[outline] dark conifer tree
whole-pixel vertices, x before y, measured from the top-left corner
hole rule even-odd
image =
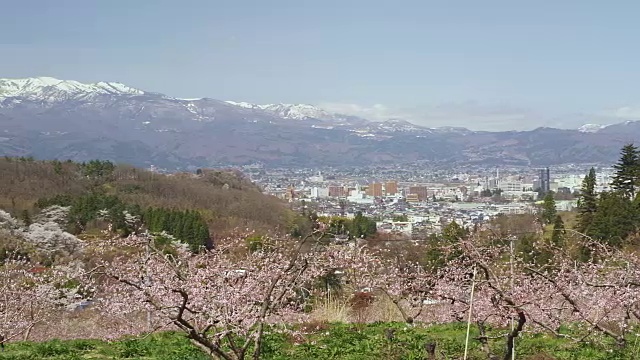
[[[576,230],[582,233],[586,233],[593,220],[594,215],[597,210],[597,202],[598,200],[595,192],[596,180],[595,168],[591,168],[587,176],[583,180],[582,185],[578,199],[578,215],[577,219]]]
[[[197,223],[197,213],[187,211],[184,217],[185,217],[184,221],[182,225],[182,236],[187,242],[191,243],[195,243],[197,240],[197,227],[196,229]]]
[[[448,243],[455,243],[463,239],[467,236],[467,231],[462,227],[455,221],[451,221],[450,223],[445,226],[442,230],[442,234],[441,235],[444,240]]]
[[[553,229],[553,233],[551,239],[552,244],[556,247],[560,247],[560,248],[564,246],[564,242],[566,231],[564,223],[560,215],[556,215],[554,222]]]
[[[640,153],[637,147],[633,144],[627,144],[622,148],[620,158],[617,164],[613,165],[616,172],[612,181],[611,186],[613,190],[622,194],[628,199],[634,199],[639,185],[640,185]]]
[[[185,222],[186,221],[184,212],[179,211],[175,213],[175,221],[171,226],[171,230],[170,228],[171,233],[178,237],[178,238],[183,239],[185,238],[185,235],[183,231],[185,230],[184,226]]]
[[[637,229],[638,217],[632,202],[627,198],[625,194],[618,192],[604,192],[600,194],[597,206],[597,210],[588,229],[587,234],[593,238],[609,245],[618,247],[622,245],[624,240]]]
[[[149,231],[157,231],[157,216],[156,209],[155,209],[151,207],[149,208],[148,208],[143,218],[143,222],[146,226]]]
[[[162,212],[162,230],[164,231],[171,232],[175,232],[174,224],[172,222],[172,218],[173,212],[172,210],[168,210],[163,208],[161,214]]]
[[[172,235],[178,240],[189,245],[191,251],[198,251],[203,247],[210,246],[210,236],[208,226],[206,222],[198,211],[192,210],[177,210],[162,208],[148,208],[142,212],[139,206],[127,206],[118,199],[114,197],[114,199],[106,198],[99,198],[99,203],[94,206],[89,206],[87,202],[90,199],[78,199],[74,207],[78,209],[92,208],[99,209],[108,208],[111,218],[114,218],[114,226],[117,225],[116,229],[121,231],[126,236],[131,230],[124,220],[124,212],[125,210],[134,215],[141,215],[143,223],[150,232],[158,233],[164,231]],[[80,213],[85,213],[88,211],[82,210],[75,210]],[[43,200],[39,203],[46,204],[47,200]]]
[[[540,215],[542,221],[544,225],[552,224],[555,219],[557,214],[555,201],[554,196],[552,192],[548,192],[545,196],[541,210]]]

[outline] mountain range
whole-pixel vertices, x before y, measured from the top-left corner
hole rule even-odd
[[[273,166],[348,166],[425,161],[450,164],[479,163],[541,166],[568,163],[610,163],[618,157],[618,151],[624,143],[640,140],[640,122],[631,121],[607,126],[588,124],[576,129],[539,128],[531,131],[509,131],[499,132],[477,131],[454,127],[431,128],[417,125],[402,119],[391,119],[381,122],[331,112],[307,104],[276,104],[262,105],[206,98],[194,99],[181,99],[112,82],[84,83],[47,77],[21,79],[0,79],[0,154],[8,156],[32,156],[45,159],[68,159],[83,161],[99,158],[141,166],[154,165],[171,169],[261,162]]]

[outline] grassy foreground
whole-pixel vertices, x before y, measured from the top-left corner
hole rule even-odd
[[[312,359],[316,360],[329,359],[396,359],[409,360],[428,359],[425,344],[435,342],[437,346],[437,359],[461,359],[464,351],[465,323],[426,327],[408,327],[403,324],[391,323],[371,324],[316,324],[303,327],[306,335],[298,336],[269,332],[265,338],[263,359]],[[8,343],[4,352],[0,352],[0,359],[24,360],[49,359],[71,360],[80,359],[146,359],[169,360],[210,359],[179,333],[166,332],[152,335],[141,339],[127,338],[112,342],[96,340],[74,340],[66,341],[54,340],[42,343],[26,342]],[[627,348],[617,351],[614,346],[582,344],[543,335],[526,334],[518,340],[516,347],[516,358],[533,360],[572,359],[640,359],[639,345],[636,339],[630,339]],[[470,359],[487,359],[477,340],[472,340],[470,348]],[[495,354],[501,354],[504,341],[494,340],[490,344]],[[388,329],[395,329],[393,339],[387,339]],[[495,330],[489,335],[499,335],[500,331]]]

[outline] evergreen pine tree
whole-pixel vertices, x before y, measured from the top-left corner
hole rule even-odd
[[[578,260],[582,262],[589,262],[593,260],[593,253],[592,249],[585,244],[584,243],[579,245],[577,256]]]
[[[547,247],[539,245],[546,240],[538,237],[536,234],[528,233],[527,234],[520,235],[515,244],[515,252],[520,259],[526,263],[535,264],[538,266],[544,266],[552,263],[554,255],[554,251]],[[528,273],[528,270],[524,271]]]
[[[430,234],[429,239],[423,260],[426,270],[434,272],[443,267],[450,261],[461,256],[462,256],[462,251],[454,246],[451,250],[444,250],[450,247],[450,245],[457,243],[462,240],[467,236],[467,231],[456,222],[452,221],[443,227],[441,234]]]
[[[577,208],[578,212],[576,230],[582,233],[586,233],[592,221],[597,208],[597,198],[595,193],[596,177],[595,169],[591,168],[587,176],[583,180],[582,185],[578,199],[578,204]]]
[[[636,146],[632,144],[627,144],[622,148],[620,158],[617,164],[613,166],[616,172],[612,181],[611,186],[613,190],[620,193],[629,199],[634,199],[636,194],[637,189],[640,184],[640,152]]]
[[[125,230],[126,234],[126,224],[124,220],[124,213],[125,209],[124,204],[120,203],[108,208],[109,216],[113,225],[113,229],[117,231],[118,230]]]
[[[148,221],[147,225],[150,231],[155,232],[161,231],[161,225],[159,209],[150,208],[148,212]]]
[[[452,221],[442,229],[442,238],[448,243],[454,243],[459,241],[465,238],[468,232],[456,222]]]
[[[196,228],[196,236],[194,242],[193,240],[192,251],[194,246],[197,248],[195,250],[199,249],[202,246],[207,247],[209,243],[209,239],[210,237],[208,227],[204,224],[199,224]]]
[[[165,231],[171,233],[172,233],[173,229],[172,218],[173,211],[162,208],[161,207],[160,216],[160,231]]]
[[[196,229],[197,221],[197,213],[193,212],[185,212],[185,219],[182,225],[181,234],[183,240],[189,243],[196,243],[197,235],[197,227]]]
[[[535,245],[537,240],[536,236],[532,234],[522,234],[518,239],[515,245],[516,254],[526,263],[532,263],[539,264],[540,262],[541,253],[538,247]]]
[[[556,247],[564,247],[564,240],[566,232],[564,223],[560,215],[556,215],[554,222],[553,229],[553,233],[551,239],[552,244]]]
[[[553,223],[555,219],[557,214],[555,201],[554,196],[552,192],[549,192],[545,195],[540,215],[543,223],[548,225]]]
[[[632,233],[637,230],[638,216],[631,200],[626,197],[623,193],[617,192],[604,192],[600,194],[597,206],[597,210],[588,229],[587,234],[593,238],[612,246],[621,246],[623,241]]]
[[[366,220],[362,213],[363,212],[357,212],[357,213],[352,221],[351,220],[350,233],[351,237],[357,238],[364,237],[366,230],[365,228],[366,226],[365,222]]]
[[[200,250],[201,247],[210,245],[210,235],[207,223],[198,211],[192,210],[178,210],[162,208],[148,208],[143,214],[143,220],[150,231],[155,232],[165,231],[173,236],[179,241],[183,243],[188,244],[190,249],[195,252]],[[131,208],[133,212],[137,209]]]
[[[167,214],[166,219],[164,223],[165,230],[175,236],[178,236],[178,229],[181,225],[181,215],[178,211],[172,210],[165,210]]]

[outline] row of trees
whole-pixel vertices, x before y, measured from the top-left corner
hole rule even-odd
[[[203,247],[211,247],[209,228],[199,212],[190,210],[185,211],[159,208],[150,208],[143,214],[143,222],[147,227],[149,231],[160,233],[161,232],[166,232],[187,243],[192,251],[198,251]]]
[[[92,160],[78,165],[82,175],[90,179],[95,180],[106,180],[110,178],[113,174],[116,167],[111,161]],[[61,168],[59,161],[54,161],[54,168],[56,169]]]
[[[262,237],[263,246],[244,252],[236,251],[247,245],[240,236],[229,239],[215,249],[194,254],[178,247],[169,258],[163,250],[154,248],[153,235],[132,235],[127,238],[106,239],[91,250],[100,266],[85,270],[82,283],[96,283],[99,295],[96,307],[110,319],[119,319],[130,324],[117,329],[121,334],[149,331],[171,323],[214,358],[233,359],[260,358],[265,325],[307,320],[316,300],[326,297],[321,279],[331,277],[346,304],[363,292],[372,299],[389,299],[405,322],[444,323],[471,320],[479,335],[475,338],[492,357],[495,349],[489,342],[504,341],[504,358],[510,358],[515,340],[522,331],[544,332],[581,341],[612,341],[620,347],[626,346],[626,338],[640,319],[640,280],[640,258],[608,245],[573,236],[571,242],[591,250],[589,260],[577,263],[563,247],[553,243],[539,243],[532,249],[550,254],[544,264],[529,256],[529,252],[511,251],[510,244],[516,240],[509,233],[483,237],[451,223],[445,230],[438,245],[437,266],[425,267],[408,260],[398,253],[361,247],[321,245],[324,233],[318,231],[301,239]],[[149,219],[158,227],[172,216],[153,210]],[[9,302],[0,311],[14,311],[26,308],[24,303]],[[42,318],[58,310],[51,303],[43,303]],[[16,290],[31,294],[27,282],[18,282]],[[149,322],[138,322],[138,315],[149,312]],[[508,330],[490,334],[488,329],[495,327]],[[9,322],[5,329],[19,329]]]
[[[545,195],[540,213],[540,220],[543,225],[552,225],[550,238],[551,242],[557,246],[561,246],[564,245],[564,241],[566,234],[566,230],[564,222],[561,215],[557,213],[554,193],[550,191]]]
[[[15,253],[11,253],[0,261],[0,312],[0,350],[4,348],[5,342],[16,340],[28,340],[32,331],[36,326],[50,324],[58,319],[58,315],[65,310],[74,309],[86,299],[92,296],[91,279],[86,276],[87,272],[70,266],[56,266],[47,268],[35,266]]]
[[[319,218],[318,221],[323,224],[324,227],[327,234],[332,236],[339,235],[346,235],[350,239],[356,239],[358,238],[363,239],[374,235],[377,231],[377,226],[375,220],[363,215],[362,212],[357,212],[353,219],[351,219],[344,217],[337,217]]]
[[[40,199],[36,202],[36,206],[41,209],[56,205],[70,208],[67,218],[68,231],[74,234],[78,234],[86,230],[88,225],[93,221],[102,220],[108,222],[112,231],[120,233],[123,236],[127,236],[137,230],[140,225],[140,219],[142,212],[140,206],[127,204],[117,196],[105,194],[101,192],[95,191],[78,196],[64,195],[59,195],[48,198],[44,198]]]
[[[612,181],[610,190],[596,194],[596,172],[592,167],[583,181],[578,203],[578,214],[576,230],[592,238],[609,245],[618,247],[622,246],[631,235],[635,234],[640,226],[640,197],[637,192],[640,187],[640,150],[633,143],[623,146],[619,162],[613,166],[616,171]]]
[[[110,313],[125,317],[151,307],[157,325],[169,320],[195,343],[216,358],[231,359],[259,358],[265,324],[280,324],[307,319],[314,300],[325,296],[321,279],[332,277],[332,291],[340,288],[346,302],[365,293],[372,299],[389,299],[405,322],[446,323],[470,320],[479,335],[470,341],[479,341],[491,359],[496,348],[489,342],[504,341],[502,358],[511,358],[515,340],[522,331],[543,332],[580,341],[613,342],[620,347],[626,346],[626,339],[640,318],[639,295],[640,258],[580,237],[572,240],[592,249],[592,255],[600,260],[577,263],[555,244],[543,245],[550,256],[545,264],[529,261],[526,255],[511,251],[508,238],[478,238],[452,226],[439,250],[444,263],[432,270],[368,248],[329,245],[311,247],[312,251],[300,251],[305,241],[320,242],[322,234],[317,233],[295,244],[285,239],[262,239],[270,244],[240,256],[231,249],[239,245],[230,242],[212,251],[194,255],[181,252],[168,261],[161,253],[149,255],[142,250],[150,240],[138,237],[129,238],[130,246],[139,249],[140,257],[121,257],[108,265],[108,275],[118,281],[103,290],[109,295],[104,306]],[[499,336],[489,335],[489,328],[507,328]]]
[[[194,252],[205,246],[210,246],[210,235],[208,225],[199,212],[194,210],[177,210],[151,207],[143,211],[139,205],[128,204],[118,197],[113,195],[108,195],[97,191],[78,196],[60,195],[49,198],[44,198],[37,201],[36,206],[42,210],[55,205],[69,208],[66,223],[68,230],[72,233],[77,234],[87,230],[90,225],[99,221],[106,222],[110,231],[125,237],[133,233],[140,231],[143,227],[152,232],[165,232],[188,244]]]

